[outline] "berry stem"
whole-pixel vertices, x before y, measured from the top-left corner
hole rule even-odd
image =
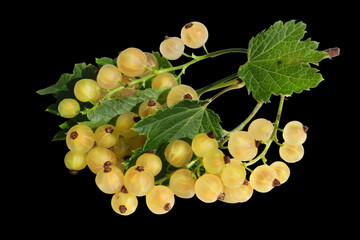
[[[282,112],[284,100],[286,98],[282,95],[280,95],[280,100],[278,110],[274,124],[274,128],[272,134],[270,138],[266,143],[264,150],[255,158],[246,163],[245,162],[245,167],[249,166],[253,164],[254,164],[261,159],[266,159],[265,156],[272,143],[277,137],[277,133],[280,120]]]
[[[235,89],[239,89],[245,86],[245,83],[243,82],[239,83],[236,79],[236,83],[231,85],[224,89],[219,92],[212,97],[210,98],[208,103],[204,105],[204,108],[206,108],[210,103],[223,94],[231,90]]]
[[[210,54],[209,53],[205,45],[204,43],[203,48],[205,50],[206,54]]]
[[[181,74],[183,74],[186,68],[191,65],[195,63],[205,59],[212,58],[225,54],[232,53],[243,53],[247,54],[249,50],[242,48],[228,48],[230,49],[225,49],[199,56],[197,56],[192,60],[187,63],[178,66],[166,68],[154,71],[153,72],[153,73],[141,78],[134,80],[127,84],[127,87],[137,84],[143,84],[143,83],[159,74],[167,72],[171,72],[177,70],[182,70]],[[116,93],[124,89],[124,85],[119,87],[114,89],[110,91],[103,97],[103,101],[106,100],[112,96]]]
[[[162,185],[162,183],[169,179],[170,179],[171,176],[173,172],[166,174],[165,176],[161,178],[156,181],[155,181],[154,185]]]
[[[248,50],[243,48],[228,48],[230,49],[225,49],[210,53],[204,55],[198,56],[194,59],[190,61],[189,62],[178,66],[162,69],[158,71],[160,73],[169,72],[186,68],[191,65],[195,63],[205,59],[212,58],[225,54],[232,53],[243,53],[247,54],[248,52]]]
[[[238,83],[237,73],[235,73],[219,80],[204,87],[197,90],[196,91],[199,97],[203,94],[210,91],[216,90],[220,88],[227,87],[234,84]]]
[[[231,136],[237,132],[242,131],[245,126],[247,125],[260,109],[264,102],[257,102],[256,106],[254,108],[248,117],[234,129],[233,130],[228,132],[226,136],[224,136],[223,140],[218,144],[221,146],[222,146],[228,141]]]

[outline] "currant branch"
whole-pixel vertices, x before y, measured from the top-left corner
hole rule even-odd
[[[96,61],[98,65],[75,64],[73,74],[63,75],[56,84],[38,91],[39,94],[54,94],[57,98],[56,103],[50,106],[47,110],[70,120],[60,125],[62,130],[53,138],[57,140],[66,140],[66,144],[70,151],[65,155],[65,166],[74,174],[86,167],[96,174],[95,181],[101,191],[113,195],[112,204],[114,211],[122,215],[128,215],[135,211],[137,204],[137,197],[146,196],[146,202],[150,210],[158,215],[170,211],[174,204],[174,196],[189,198],[195,195],[202,201],[209,203],[218,200],[231,203],[248,201],[254,190],[264,193],[286,182],[290,174],[289,168],[284,162],[293,163],[303,158],[304,153],[303,144],[306,140],[308,128],[298,121],[292,121],[286,124],[284,128],[279,128],[285,97],[317,86],[323,79],[318,70],[311,67],[318,65],[321,60],[338,56],[340,52],[340,48],[332,48],[322,51],[317,50],[318,43],[310,40],[303,40],[306,24],[292,20],[285,23],[278,21],[267,30],[261,32],[249,41],[248,48],[230,48],[209,53],[205,46],[208,36],[207,28],[200,22],[192,22],[185,25],[181,31],[181,37],[166,37],[160,45],[160,52],[146,53],[136,48],[128,48],[121,52],[117,59],[104,58]],[[187,68],[201,61],[232,53],[243,53],[247,55],[247,62],[239,67],[239,71],[196,90],[187,85],[181,84],[180,78],[185,72]],[[257,102],[250,114],[236,127],[229,132],[220,125],[220,117],[207,106],[230,90],[240,89],[245,87]],[[280,97],[277,113],[273,123],[263,118],[253,119],[265,102],[269,102],[272,94]],[[274,141],[279,147],[279,153],[282,160],[269,164],[266,154]],[[185,46],[194,49],[203,47],[205,54],[198,56],[184,52]],[[169,61],[177,59],[182,56],[189,58],[189,62],[173,67]],[[205,100],[200,100],[204,93],[219,90],[211,97]],[[265,145],[261,153],[257,153],[260,143]],[[278,130],[282,133],[283,143],[278,140]],[[253,170],[248,167],[257,163],[261,163]],[[165,75],[166,79],[154,84]],[[129,93],[125,91],[134,88],[134,92]]]
[[[146,82],[148,80],[162,73],[172,72],[177,70],[181,70],[181,73],[183,73],[187,67],[188,67],[200,61],[210,58],[214,58],[225,54],[234,53],[243,53],[247,54],[247,50],[243,48],[231,48],[227,49],[221,50],[214,52],[205,54],[201,56],[194,56],[194,59],[184,64],[177,66],[173,67],[165,68],[158,70],[154,69],[152,74],[146,76],[132,81],[126,86],[131,86],[137,84],[142,84]],[[108,94],[104,96],[104,100],[110,98],[125,88],[124,86],[120,86],[120,87],[114,89],[108,92]],[[199,92],[202,94],[207,91],[210,91],[206,89],[204,89]],[[219,83],[214,83],[213,87],[218,86]],[[219,80],[222,81],[224,80]]]

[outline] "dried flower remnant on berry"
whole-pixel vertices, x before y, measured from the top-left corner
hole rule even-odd
[[[183,98],[186,99],[192,100],[193,99],[191,95],[188,93],[184,95]]]
[[[171,207],[171,203],[166,203],[163,209],[167,212],[171,210],[172,206]]]
[[[189,23],[185,25],[185,29],[188,29],[192,27],[193,25],[192,21],[191,23]]]
[[[113,128],[110,126],[109,126],[105,128],[106,133],[112,133],[113,132]]]
[[[215,134],[213,130],[211,130],[207,135],[208,137],[214,139],[215,138]]]
[[[220,193],[217,199],[221,201],[223,201],[225,198],[225,193]]]
[[[224,156],[224,162],[225,164],[229,164],[231,161],[229,156]]]
[[[156,105],[156,102],[154,100],[150,99],[148,101],[148,106],[151,107]]]
[[[280,186],[281,184],[279,180],[275,178],[273,182],[273,186],[276,187],[276,186]]]
[[[127,210],[126,206],[124,205],[120,205],[119,208],[120,213],[124,214]]]
[[[128,190],[124,187],[126,186],[123,186],[120,191],[123,193],[128,193]]]
[[[134,122],[137,122],[141,120],[141,117],[139,116],[134,116],[133,118]]]
[[[70,134],[70,138],[74,140],[75,139],[79,136],[78,135],[77,131],[72,132]]]
[[[140,172],[144,171],[144,167],[142,166],[138,166],[137,168],[136,166],[136,170]]]

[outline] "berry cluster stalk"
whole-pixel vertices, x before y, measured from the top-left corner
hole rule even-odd
[[[143,83],[159,74],[178,70],[182,70],[181,71],[180,75],[184,73],[187,67],[198,62],[209,58],[213,58],[224,54],[233,53],[243,53],[247,54],[248,53],[247,49],[241,48],[231,48],[227,49],[221,50],[218,51],[199,56],[192,55],[193,60],[190,61],[184,64],[178,66],[157,70],[153,70],[152,69],[153,73],[144,77],[135,80],[129,83],[125,86],[121,86],[112,90],[111,90],[105,95],[103,99],[105,100],[124,89],[126,87],[137,84],[143,84]],[[201,90],[201,94],[208,90],[206,89]],[[222,80],[216,84],[224,83],[222,78]],[[213,90],[218,88],[211,88],[213,89],[209,89],[208,91]],[[213,87],[215,86],[214,84]]]
[[[250,161],[244,164],[245,167],[247,167],[253,164],[254,164],[262,158],[265,164],[266,160],[265,156],[273,141],[277,141],[277,132],[279,128],[279,124],[282,112],[284,101],[285,98],[284,95],[280,95],[280,100],[276,117],[276,119],[274,123],[274,128],[271,136],[269,140],[265,143],[265,147],[261,154],[260,153],[257,157]]]

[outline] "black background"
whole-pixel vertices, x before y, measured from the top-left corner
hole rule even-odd
[[[349,208],[353,192],[346,189],[351,183],[348,163],[357,161],[356,156],[345,156],[351,151],[346,133],[353,118],[348,114],[345,106],[355,106],[355,102],[346,93],[350,86],[343,81],[350,81],[350,77],[345,77],[345,62],[349,57],[350,47],[345,46],[352,33],[345,28],[349,24],[352,16],[349,12],[351,6],[344,8],[337,6],[316,6],[312,3],[298,2],[266,5],[258,3],[249,4],[221,1],[194,6],[194,3],[175,3],[171,2],[127,5],[122,3],[114,5],[109,2],[86,3],[87,7],[70,4],[46,6],[41,10],[41,6],[31,5],[22,23],[14,23],[22,33],[19,56],[26,69],[17,69],[24,82],[24,87],[31,100],[31,114],[27,116],[29,123],[26,136],[26,157],[21,157],[22,166],[29,175],[24,182],[23,191],[30,190],[18,206],[20,216],[36,218],[37,227],[31,231],[39,234],[43,226],[65,234],[102,233],[110,230],[120,234],[135,226],[139,236],[166,230],[176,231],[175,236],[192,232],[222,234],[226,228],[231,233],[240,233],[239,237],[246,232],[256,235],[262,232],[277,236],[288,229],[295,236],[302,233],[325,235],[332,233],[345,233],[352,228],[348,226],[350,214],[357,209]],[[305,37],[320,42],[319,49],[341,47],[341,56],[332,60],[323,60],[318,67],[325,80],[317,88],[294,95],[285,101],[280,127],[290,120],[298,120],[309,126],[308,138],[304,145],[305,155],[301,162],[290,164],[291,174],[288,182],[266,194],[254,192],[253,197],[246,203],[233,205],[220,202],[209,204],[202,203],[195,197],[189,200],[176,198],[174,207],[168,214],[160,216],[154,215],[147,209],[144,198],[139,198],[139,206],[135,213],[127,217],[120,216],[114,213],[110,205],[111,195],[104,194],[96,187],[93,174],[86,169],[77,176],[71,176],[63,164],[63,158],[67,151],[65,142],[50,142],[63,120],[43,110],[54,101],[52,96],[39,96],[34,92],[56,82],[62,73],[71,73],[75,62],[95,63],[95,58],[117,56],[118,52],[128,47],[136,47],[146,51],[158,51],[159,43],[167,36],[179,36],[182,26],[191,21],[202,21],[209,29],[209,38],[206,45],[209,52],[232,47],[246,47],[249,39],[278,20],[287,21],[293,19],[304,22],[308,25]],[[198,63],[188,68],[182,79],[183,83],[198,88],[237,71],[238,67],[246,61],[246,55],[231,54]],[[227,93],[208,106],[219,114],[225,129],[232,129],[247,116],[256,103],[244,88]],[[266,104],[257,115],[273,121],[276,115],[279,97],[271,96],[271,103]],[[266,158],[271,162],[279,160],[278,147],[273,144]],[[187,53],[203,54],[202,50],[185,49]],[[171,63],[177,65],[189,60],[184,57]]]

